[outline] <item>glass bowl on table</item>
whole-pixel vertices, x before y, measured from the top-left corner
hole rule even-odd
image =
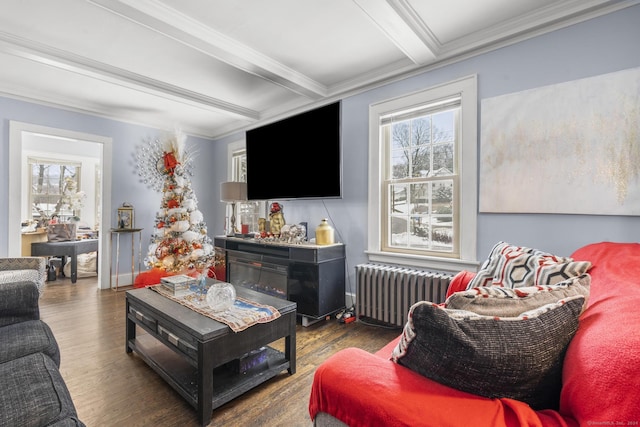
[[[210,284],[206,293],[206,302],[211,310],[215,312],[221,312],[230,309],[234,304],[236,297],[236,292],[234,286],[230,283],[225,282],[214,279]]]

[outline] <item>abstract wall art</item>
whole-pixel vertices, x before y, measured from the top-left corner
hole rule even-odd
[[[485,99],[481,103],[480,212],[585,214],[606,215],[640,215],[640,67]]]

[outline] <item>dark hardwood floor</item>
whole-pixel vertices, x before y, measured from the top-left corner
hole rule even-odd
[[[61,372],[70,391],[80,419],[90,427],[129,426],[198,426],[196,411],[136,355],[125,353],[125,291],[98,290],[96,278],[82,278],[73,285],[69,279],[59,279],[47,283],[40,301],[41,318],[50,325],[61,348]],[[285,372],[221,407],[213,411],[212,426],[281,426],[308,427],[312,425],[308,412],[308,403],[312,380],[316,367],[331,355],[343,348],[355,346],[374,353],[400,333],[400,329],[389,329],[366,325],[360,321],[342,325],[334,318],[305,327],[297,326],[297,372],[291,376]],[[280,340],[271,345],[281,351],[284,347],[284,340]],[[348,388],[348,377],[344,385]]]

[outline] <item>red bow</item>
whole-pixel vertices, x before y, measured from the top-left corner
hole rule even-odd
[[[175,157],[173,152],[168,152],[170,153],[164,153],[164,165],[166,170],[170,172],[175,168],[178,163],[178,162]]]

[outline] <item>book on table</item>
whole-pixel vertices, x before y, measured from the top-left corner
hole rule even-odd
[[[193,277],[186,275],[176,275],[172,276],[168,276],[161,278],[161,286],[170,292],[175,296],[183,296],[191,292],[190,289],[191,286],[197,283],[197,279]]]

